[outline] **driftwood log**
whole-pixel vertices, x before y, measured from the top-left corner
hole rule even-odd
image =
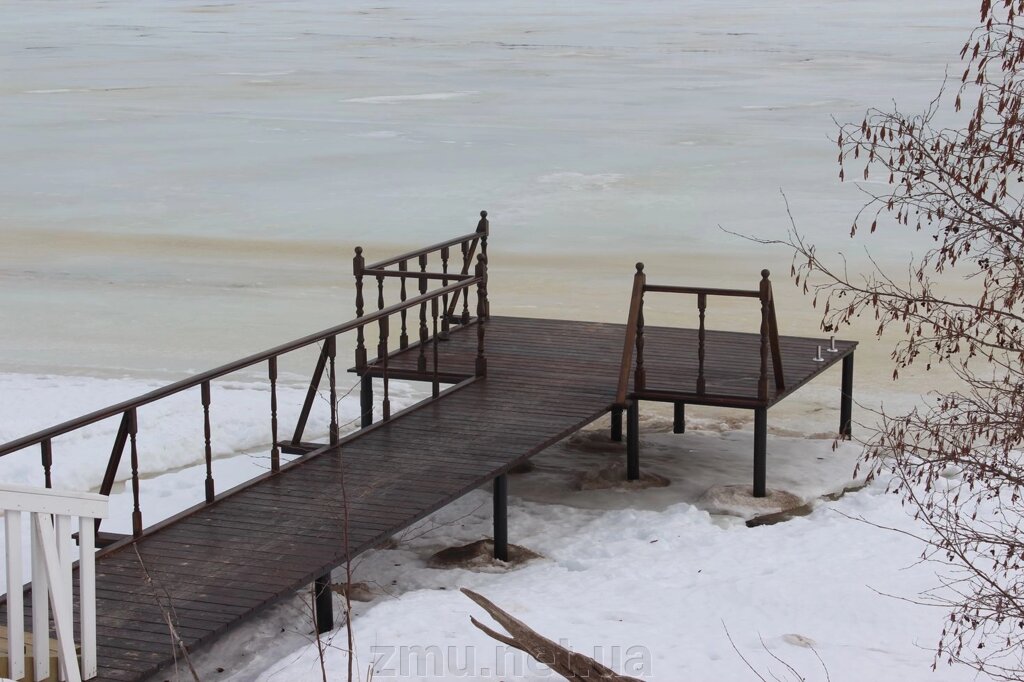
[[[621,675],[591,658],[572,651],[542,636],[482,596],[468,589],[462,588],[462,592],[482,608],[510,634],[506,635],[497,632],[484,625],[471,616],[472,624],[492,638],[509,646],[524,652],[571,682],[643,682],[637,678]]]

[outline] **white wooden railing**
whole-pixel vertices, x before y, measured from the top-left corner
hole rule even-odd
[[[72,682],[77,682],[97,676],[95,581],[95,519],[107,517],[108,498],[99,494],[4,485],[0,487],[0,509],[4,511],[6,547],[8,646],[9,677],[18,681],[26,676],[23,589],[23,532],[22,515],[28,513],[31,544],[32,656],[36,681],[50,676],[49,641],[49,615],[51,607],[57,636],[60,678]],[[80,550],[79,573],[80,584],[79,597],[81,664],[76,654],[74,633],[72,516],[77,518]]]

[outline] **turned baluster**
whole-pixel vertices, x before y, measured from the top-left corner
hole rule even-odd
[[[40,443],[41,449],[41,463],[43,468],[44,478],[44,484],[47,489],[52,487],[51,469],[52,467],[52,444],[50,439],[46,439]]]
[[[449,310],[449,297],[446,292],[443,297],[443,303],[442,308],[443,314],[441,320],[441,339],[446,340],[449,338],[450,325],[448,312]],[[447,275],[449,267],[450,248],[446,246],[441,249],[442,269],[442,274]],[[442,286],[446,288],[449,282],[447,277],[442,278]]]
[[[417,360],[417,370],[420,372],[426,372],[427,366],[426,349],[428,340],[427,313],[427,307],[426,300],[420,304],[420,318],[419,337],[420,339],[419,352]],[[420,272],[425,274],[427,266],[427,255],[422,253],[419,257]],[[419,294],[424,295],[427,291],[427,281],[426,277],[421,277],[419,283]]]
[[[268,373],[270,382],[271,418],[272,445],[271,452],[271,470],[276,473],[280,468],[280,449],[278,443],[278,419],[277,412],[278,408],[277,399],[277,379],[278,375],[277,356],[270,358],[268,362]]]
[[[136,409],[132,408],[127,411],[128,419],[128,430],[130,445],[130,456],[133,505],[132,522],[133,534],[136,538],[141,535],[143,529],[140,503],[139,470],[137,443],[138,422]]]
[[[383,275],[376,276],[378,288],[378,301],[377,299],[378,310],[382,310],[385,306],[384,297],[384,279],[385,279]]]
[[[330,422],[329,441],[331,445],[336,445],[339,441],[340,435],[339,431],[338,408],[338,403],[336,381],[336,353],[337,347],[336,336],[330,336],[325,341],[328,359],[329,398],[330,402]]]
[[[467,287],[462,290],[463,308],[461,315],[461,324],[468,324],[470,317],[468,301],[469,292]],[[468,273],[469,253],[469,244],[466,240],[461,243],[461,248],[464,266],[464,271]]]
[[[697,388],[697,393],[704,393],[706,389],[705,370],[705,357],[706,339],[705,316],[707,301],[707,295],[701,292],[697,297],[699,317],[698,342],[698,357],[699,365],[698,369]]]
[[[477,227],[476,232],[481,235],[480,239],[481,253],[486,259],[487,255],[487,242],[489,234],[489,228],[488,213],[485,209],[480,212],[480,220]]]
[[[364,316],[363,281],[363,271],[365,266],[362,247],[356,247],[353,262],[353,268],[356,284],[356,315],[358,319]],[[357,329],[357,334],[355,356],[355,363],[356,369],[360,374],[365,370],[367,363],[367,351],[365,345],[364,329],[361,324]]]
[[[432,331],[433,329],[432,346],[432,395],[435,399],[439,394],[438,350],[439,335],[438,330],[438,299],[434,297],[431,301]]]
[[[211,389],[209,381],[206,381],[201,384],[201,398],[204,415],[204,429],[206,478],[205,483],[206,503],[212,503],[215,496],[214,480],[212,476],[212,455],[210,410],[211,398]]]
[[[401,318],[400,348],[405,349],[408,345],[407,322],[407,310],[403,309],[400,314]],[[404,303],[407,299],[406,276],[402,275],[400,279],[400,300]],[[402,260],[399,264],[399,271],[403,272],[407,272],[407,261]]]
[[[477,288],[477,351],[475,373],[478,377],[487,376],[487,363],[485,353],[485,324],[487,305],[486,266],[486,257],[482,255],[478,256],[475,273],[478,279]]]
[[[379,321],[379,334],[378,357],[381,358],[383,392],[382,411],[382,419],[387,422],[390,418],[391,412],[389,394],[388,353],[389,317],[382,317]]]

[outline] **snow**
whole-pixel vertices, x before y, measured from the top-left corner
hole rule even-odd
[[[353,562],[353,582],[366,582],[378,596],[369,603],[353,603],[357,670],[374,667],[374,680],[504,679],[509,680],[555,679],[548,670],[488,639],[469,624],[469,616],[488,619],[457,590],[464,587],[480,592],[542,634],[647,680],[754,679],[728,640],[760,671],[783,672],[773,653],[814,680],[825,679],[815,655],[821,656],[832,680],[899,679],[969,680],[974,675],[957,668],[927,676],[943,613],[904,602],[935,583],[934,568],[916,563],[919,547],[904,536],[864,522],[912,530],[915,524],[881,482],[816,507],[810,515],[771,526],[748,529],[738,517],[710,514],[699,506],[695,491],[749,480],[752,438],[749,432],[671,434],[649,431],[643,438],[644,465],[671,478],[669,487],[627,491],[578,491],[572,473],[622,460],[621,446],[594,447],[607,434],[602,424],[592,437],[565,441],[536,458],[537,469],[510,479],[510,539],[544,557],[514,569],[434,569],[427,560],[438,550],[490,535],[490,496],[486,490],[474,492],[396,537],[396,547],[366,553]],[[321,680],[320,663],[309,617],[308,595],[299,595],[275,608],[262,622],[232,634],[196,659],[202,674],[222,667],[215,680]],[[858,450],[846,444],[833,453],[831,442],[773,436],[769,442],[769,478],[771,486],[797,492],[804,501],[844,488]],[[344,679],[346,635],[339,616],[339,628],[324,638],[328,679]],[[344,583],[344,569],[333,580]]]

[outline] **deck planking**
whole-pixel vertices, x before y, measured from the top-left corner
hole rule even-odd
[[[177,632],[190,651],[208,644],[236,625],[310,584],[317,578],[571,434],[608,412],[613,406],[625,327],[614,324],[494,316],[485,324],[488,376],[472,380],[477,341],[476,324],[451,330],[451,339],[438,344],[447,379],[466,379],[461,386],[360,433],[340,447],[322,447],[272,475],[255,480],[170,523],[156,526],[134,542],[124,541],[101,551],[97,557],[98,648],[101,680],[143,680],[174,662],[162,604],[173,603]],[[647,327],[646,334],[647,385],[641,399],[662,399],[661,392],[673,392],[676,401],[749,407],[756,398],[759,335],[708,331],[707,392],[697,394],[696,330]],[[781,337],[786,390],[770,388],[768,405],[777,403],[854,351],[855,343],[838,343],[838,353],[825,353],[825,363],[811,360],[821,339]],[[418,349],[415,344],[389,357],[391,377],[416,377]]]

